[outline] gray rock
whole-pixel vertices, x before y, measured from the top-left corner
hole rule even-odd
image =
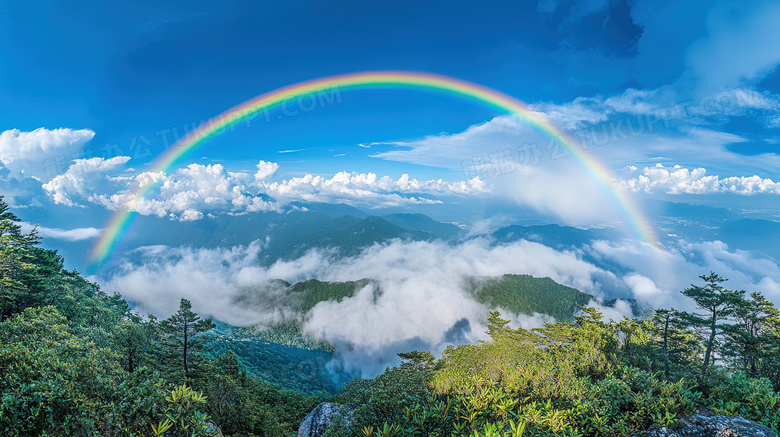
[[[322,402],[304,418],[299,427],[298,433],[298,437],[322,437],[324,434],[331,421],[333,416],[339,413],[340,409],[334,403],[326,402]]]
[[[753,437],[779,437],[776,433],[770,429],[757,423],[741,417],[732,417],[720,415],[712,415],[696,414],[681,418],[675,426],[670,428],[662,427],[653,427],[647,430],[633,435],[632,437]]]

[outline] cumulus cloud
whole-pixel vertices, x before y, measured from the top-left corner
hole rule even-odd
[[[81,206],[86,202],[98,204],[112,210],[123,207],[129,208],[144,215],[152,215],[186,221],[200,219],[209,214],[227,213],[232,214],[260,211],[281,211],[284,205],[296,201],[341,203],[372,208],[412,205],[427,205],[443,202],[431,196],[472,196],[487,193],[491,189],[478,177],[450,183],[441,179],[421,181],[404,174],[397,179],[386,176],[380,177],[373,173],[339,172],[331,177],[312,174],[276,181],[271,180],[280,167],[276,162],[259,161],[255,174],[245,171],[227,171],[222,164],[205,165],[194,163],[168,174],[163,172],[124,173],[110,177],[105,176],[127,161],[129,157],[117,157],[106,160],[99,158],[75,161],[65,174],[58,176],[43,186],[55,202],[71,206]],[[150,195],[140,199],[134,195],[140,188],[149,185],[154,187]]]
[[[98,198],[94,192],[99,188],[103,188],[102,183],[107,180],[107,174],[113,172],[131,159],[127,156],[120,156],[107,159],[102,158],[76,159],[72,165],[62,174],[56,176],[41,186],[56,203],[71,206],[84,206],[77,201],[83,199],[91,202],[96,202]]]
[[[373,173],[339,172],[330,178],[311,174],[261,185],[266,193],[278,199],[290,200],[303,200],[317,202],[346,203],[356,206],[360,205],[376,208],[395,206],[442,203],[441,201],[419,196],[406,196],[398,193],[420,193],[440,195],[474,195],[488,192],[488,188],[478,176],[469,180],[450,183],[440,179],[436,180],[420,181],[403,174],[398,180],[387,176],[379,177]]]
[[[756,175],[748,176],[741,176],[721,177],[717,175],[708,175],[705,168],[688,169],[678,165],[667,167],[660,163],[653,167],[645,167],[636,177],[619,181],[617,186],[633,191],[641,191],[649,193],[686,194],[734,193],[743,195],[760,194],[766,193],[771,194],[780,194],[780,183],[768,178],[762,178]]]
[[[255,181],[261,181],[267,179],[271,177],[278,171],[279,167],[278,163],[273,162],[269,162],[261,160],[256,166],[258,170],[255,174]]]
[[[257,165],[258,171],[254,176],[245,172],[229,172],[220,164],[207,165],[191,164],[170,174],[159,172],[146,172],[136,175],[129,183],[130,189],[114,194],[101,196],[98,201],[110,209],[126,207],[145,215],[153,215],[187,221],[201,219],[205,213],[230,212],[235,213],[259,211],[279,211],[278,203],[260,197],[254,183],[271,176],[278,166],[262,161]],[[153,185],[158,187],[151,196],[141,198],[132,195],[140,186]]]
[[[49,129],[39,128],[29,132],[12,129],[0,133],[0,163],[8,169],[13,177],[28,177],[37,179],[41,181],[47,181],[57,174],[60,167],[66,166],[73,160],[81,157],[81,152],[85,144],[91,140],[96,133],[91,130],[85,129],[77,130],[66,128]]]

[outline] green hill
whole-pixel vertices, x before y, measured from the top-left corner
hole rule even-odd
[[[478,301],[494,308],[500,307],[513,313],[521,313],[526,314],[541,313],[553,316],[558,321],[573,321],[573,314],[577,312],[580,307],[588,303],[594,297],[575,289],[559,284],[547,277],[539,279],[529,275],[520,275],[508,274],[495,278],[469,278],[471,289]]]

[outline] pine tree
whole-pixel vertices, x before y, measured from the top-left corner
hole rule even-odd
[[[780,313],[771,301],[767,300],[761,293],[753,292],[749,300],[744,300],[735,306],[733,316],[735,323],[726,329],[727,341],[724,348],[725,353],[741,364],[744,371],[751,376],[758,376],[760,364],[767,351],[772,349],[773,340],[772,329],[780,327],[778,320]]]
[[[694,300],[698,308],[706,312],[702,314],[685,314],[685,318],[691,325],[704,331],[707,338],[705,342],[705,352],[701,369],[703,375],[710,364],[716,339],[725,329],[723,322],[734,313],[735,309],[744,299],[745,291],[736,291],[725,289],[721,284],[727,280],[710,271],[710,275],[699,276],[705,283],[704,287],[693,285],[682,292],[682,294]]]
[[[699,336],[688,331],[688,323],[684,314],[672,308],[670,309],[657,309],[652,320],[653,333],[661,347],[663,362],[664,374],[666,379],[670,379],[670,368],[672,363],[682,361],[682,355],[692,349],[698,349],[698,347],[692,347],[699,344]]]
[[[192,311],[192,305],[189,300],[182,298],[177,313],[165,320],[161,324],[163,335],[162,343],[167,352],[164,365],[169,373],[177,378],[183,378],[187,383],[200,374],[205,359],[204,354],[207,348],[208,340],[203,334],[216,327],[211,318],[202,319]]]

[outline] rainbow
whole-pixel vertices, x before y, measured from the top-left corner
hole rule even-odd
[[[636,237],[641,241],[656,245],[657,240],[651,227],[631,199],[613,186],[611,171],[593,155],[577,146],[577,141],[519,100],[490,88],[462,80],[437,74],[403,71],[379,71],[344,74],[304,81],[267,92],[229,109],[204,123],[176,142],[153,162],[151,171],[155,173],[167,171],[211,137],[222,134],[228,129],[243,121],[248,123],[264,110],[267,118],[268,111],[281,107],[292,99],[299,99],[329,90],[340,93],[341,90],[359,88],[402,88],[434,91],[474,101],[497,111],[511,114],[543,134],[559,141],[586,172],[594,179]],[[143,200],[157,183],[152,181],[141,185],[130,196],[124,206],[114,213],[92,251],[90,259],[92,265],[103,263],[114,250],[136,214],[133,210],[133,204]]]

